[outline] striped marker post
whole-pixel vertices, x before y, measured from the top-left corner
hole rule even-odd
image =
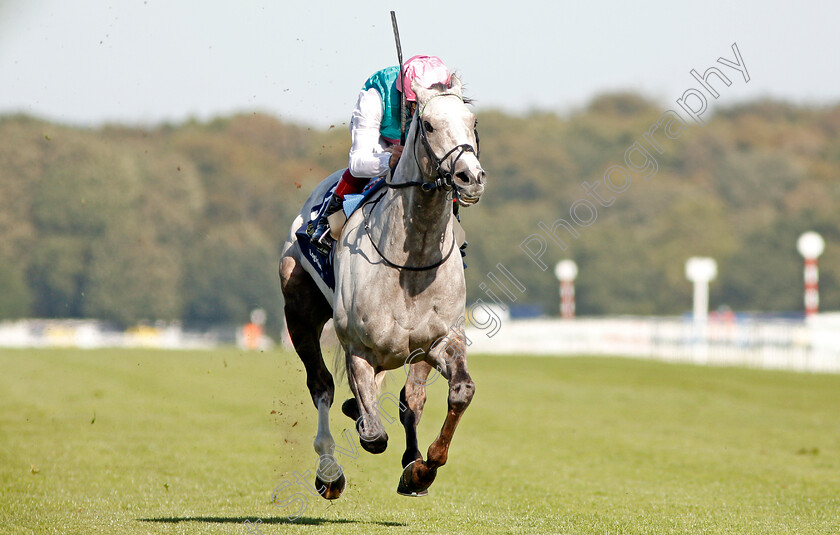
[[[574,281],[578,272],[577,264],[574,261],[566,259],[559,262],[555,267],[555,275],[560,283],[560,311],[562,319],[573,319],[575,316],[575,296]]]
[[[801,235],[797,242],[797,248],[799,252],[805,259],[804,274],[804,284],[805,288],[804,299],[805,315],[806,319],[818,313],[819,303],[818,283],[819,277],[817,259],[824,251],[825,243],[822,237],[816,232],[810,231]]]

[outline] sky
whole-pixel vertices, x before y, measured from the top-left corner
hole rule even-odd
[[[687,89],[700,87],[689,70],[704,72],[713,65],[733,75],[731,87],[720,86],[720,96],[710,107],[725,106],[760,97],[772,97],[805,104],[822,105],[840,102],[840,73],[835,58],[840,46],[840,2],[814,1],[795,8],[792,3],[773,0],[744,2],[726,1],[579,2],[524,0],[513,2],[426,1],[411,3],[390,2],[213,0],[0,0],[0,114],[22,112],[62,123],[87,126],[115,123],[150,125],[255,111],[268,113],[285,120],[316,126],[345,125],[364,80],[374,71],[397,62],[389,10],[397,11],[405,60],[415,54],[436,54],[460,74],[478,110],[495,108],[517,114],[540,109],[566,114],[582,107],[597,93],[622,90],[638,91],[669,109]],[[731,44],[736,43],[751,80],[715,62],[721,57],[734,60]]]

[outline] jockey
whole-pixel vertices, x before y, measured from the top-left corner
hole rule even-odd
[[[327,218],[342,209],[345,194],[360,193],[372,178],[386,175],[390,170],[395,168],[403,150],[401,142],[400,92],[404,92],[408,104],[406,114],[409,122],[416,106],[417,95],[411,89],[411,83],[414,79],[422,86],[428,88],[438,83],[448,87],[451,73],[441,59],[435,56],[418,55],[411,58],[404,65],[405,88],[399,75],[399,66],[388,67],[373,74],[364,84],[353,111],[350,124],[351,144],[349,155],[349,166],[341,178],[324,214],[311,229],[311,244],[326,256],[334,243]]]

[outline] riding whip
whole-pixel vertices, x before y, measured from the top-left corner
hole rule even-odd
[[[405,145],[406,131],[406,100],[405,93],[406,89],[404,75],[404,71],[400,38],[395,11],[390,11],[390,12],[397,50],[400,80],[400,84],[403,89],[400,93],[400,110],[401,122],[400,126],[401,134],[401,145]]]

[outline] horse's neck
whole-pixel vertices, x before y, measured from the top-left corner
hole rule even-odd
[[[377,218],[388,237],[382,243],[394,257],[403,259],[410,256],[412,260],[411,265],[430,264],[440,259],[441,252],[446,253],[444,246],[449,247],[450,243],[446,237],[452,234],[450,227],[451,222],[452,202],[442,190],[427,192],[414,185],[407,188],[389,189],[379,207],[380,211]],[[392,183],[399,183],[424,180],[413,150],[416,129],[412,129],[406,141],[406,147],[392,178]]]
[[[443,191],[425,192],[418,187],[412,187],[403,189],[391,190],[391,212],[388,218],[389,225],[404,229],[406,250],[418,254],[428,244],[430,254],[440,251],[440,244],[450,223],[451,211],[451,200],[447,200],[447,195]]]

